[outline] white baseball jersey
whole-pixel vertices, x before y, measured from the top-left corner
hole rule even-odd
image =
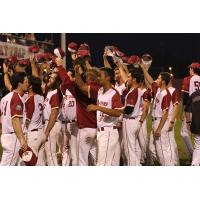
[[[107,108],[112,109],[122,108],[122,104],[121,102],[119,93],[113,88],[111,88],[107,91],[104,94],[104,90],[103,87],[101,87],[98,92],[98,96],[97,105],[100,106]],[[98,128],[105,127],[111,127],[116,126],[118,121],[118,117],[113,117],[106,114],[100,111],[97,111],[97,126]]]
[[[63,97],[62,107],[61,110],[64,121],[68,122],[69,121],[75,120],[76,118],[76,100],[72,94],[71,94],[69,90],[66,90],[65,95]]]
[[[5,134],[14,133],[14,130],[12,124],[12,118],[17,117],[18,117],[22,118],[21,123],[22,128],[23,132],[26,132],[25,121],[25,108],[23,98],[16,92],[12,91],[2,98],[1,103],[1,111],[2,129],[2,134]]]
[[[115,85],[115,89],[117,90],[121,97],[123,94],[123,93],[126,89],[125,83],[124,83],[120,85],[117,83]]]
[[[142,95],[142,100],[140,106],[140,115],[139,113],[140,117],[143,113],[143,110],[144,102],[147,101],[151,102],[151,90],[146,88],[142,88],[144,89],[141,89]]]
[[[196,75],[192,75],[194,76],[189,76],[184,78],[182,87],[182,91],[185,92],[189,93],[189,95],[190,97],[192,93],[198,90],[200,90],[200,76]]]
[[[44,121],[49,120],[50,115],[51,113],[51,109],[60,108],[61,100],[59,97],[57,89],[54,90],[50,91],[48,91],[48,92],[44,102],[44,112],[43,110]],[[59,120],[60,114],[59,114],[57,118],[57,120]]]
[[[177,89],[173,87],[168,87],[168,90],[171,96],[171,100],[168,112],[168,118],[171,118],[173,113],[173,107],[175,104],[179,104],[180,102],[180,95]]]
[[[126,114],[124,114],[124,117],[127,118],[135,118],[139,116],[140,114],[140,107],[142,103],[142,96],[143,94],[141,89],[139,88],[132,88],[128,93],[125,98],[125,107],[128,106],[134,107],[134,109],[132,113],[128,115]]]
[[[155,95],[154,101],[153,104],[152,116],[156,118],[161,118],[163,114],[164,109],[165,110],[168,110],[170,105],[171,100],[171,96],[168,90],[166,89],[161,91],[158,87],[156,82],[153,82],[152,87],[153,92]]]
[[[28,131],[30,131],[36,129],[42,129],[43,127],[43,123],[42,125],[43,119],[43,113],[44,97],[40,95],[37,94],[29,97],[28,98],[25,103],[26,111],[26,119],[30,121],[29,128],[28,126]]]

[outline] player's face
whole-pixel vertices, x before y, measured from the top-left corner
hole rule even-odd
[[[49,87],[51,87],[55,84],[57,75],[58,74],[52,73],[50,76],[48,84]]]
[[[100,85],[103,85],[101,86],[105,85],[106,79],[105,81],[106,77],[104,71],[100,71]]]
[[[162,79],[160,74],[157,79],[157,83],[159,87],[160,87],[162,83]]]
[[[75,77],[73,77],[72,72],[68,71],[67,73],[69,77],[72,82],[75,82]]]
[[[115,80],[118,81],[121,79],[121,76],[118,68],[117,70],[116,68],[115,73]]]
[[[22,88],[23,92],[27,92],[29,88],[29,84],[27,76],[26,78],[25,76],[24,81],[21,85],[21,90]]]
[[[189,68],[189,73],[191,77],[194,73],[193,69],[191,68]]]
[[[72,60],[76,60],[77,57],[76,53],[71,53],[71,56]]]
[[[130,88],[133,82],[133,80],[130,72],[128,75],[128,85]]]

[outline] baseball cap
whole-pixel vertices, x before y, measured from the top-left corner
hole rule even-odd
[[[60,48],[55,48],[54,51],[54,55],[58,57],[63,59],[65,55],[65,52]]]
[[[139,56],[135,55],[131,55],[133,56],[130,56],[128,60],[128,64],[132,64],[133,65],[138,64],[140,60]]]
[[[22,159],[26,165],[27,166],[35,166],[37,162],[38,157],[37,159],[37,157],[31,148],[28,146],[26,150],[27,151],[23,151],[22,149],[19,150],[19,154]]]
[[[29,47],[29,52],[34,53],[38,53],[40,51],[40,47],[38,45],[34,45]]]
[[[188,67],[189,68],[195,68],[193,69],[197,68],[200,68],[200,63],[196,62],[191,63]]]
[[[88,44],[84,43],[82,44],[81,44],[77,52],[77,57],[81,57],[90,56],[90,48]]]
[[[29,60],[27,59],[22,59],[18,61],[18,65],[21,67],[27,67],[28,64],[29,66]]]
[[[126,55],[122,52],[123,51],[118,50],[115,52],[117,56],[122,58],[122,57]]]
[[[72,42],[68,44],[68,51],[72,53],[75,53],[77,51],[78,47],[77,43],[73,42]]]

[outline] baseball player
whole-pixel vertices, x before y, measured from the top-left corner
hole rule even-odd
[[[158,160],[161,165],[174,165],[173,159],[172,156],[172,147],[170,141],[170,137],[169,135],[170,133],[168,129],[169,127],[168,115],[168,111],[170,104],[171,100],[171,96],[167,88],[168,85],[170,81],[170,74],[166,72],[161,72],[156,81],[153,81],[152,77],[149,74],[146,69],[143,65],[141,65],[144,75],[147,81],[152,85],[152,89],[154,100],[152,113],[153,125],[152,130],[153,128],[153,134],[155,147]]]
[[[129,90],[125,98],[125,102],[123,112],[124,116],[123,117],[123,135],[124,149],[127,162],[127,165],[140,165],[140,157],[139,159],[136,153],[136,148],[138,137],[139,132],[142,124],[142,121],[140,121],[140,108],[142,101],[142,90],[140,89],[141,73],[139,70],[135,69],[130,69],[129,72],[128,76],[127,83]],[[121,67],[120,70],[121,74],[123,74],[123,70]]]
[[[138,137],[138,139],[136,145],[136,154],[138,158],[140,161],[140,163],[144,165],[146,161],[149,157],[148,152],[148,142],[147,123],[147,116],[148,114],[151,101],[151,90],[148,88],[146,86],[143,75],[141,75],[141,84],[140,88],[142,93],[142,101],[139,107],[140,109],[140,121],[142,125],[139,132]]]
[[[68,163],[68,157],[70,156],[72,160],[72,166],[76,166],[77,164],[77,134],[78,130],[76,116],[76,100],[70,92],[69,90],[66,90],[63,100],[62,110],[62,114],[65,121],[65,134],[69,143],[70,149],[70,155],[67,155],[67,153],[64,153],[63,158],[63,165],[67,165],[64,163]],[[69,71],[68,74],[70,77]]]
[[[44,116],[45,126],[44,128],[47,141],[45,144],[45,149],[47,165],[50,166],[56,166],[58,165],[56,153],[56,149],[57,139],[61,131],[61,122],[59,119],[60,110],[60,106],[62,101],[62,95],[60,89],[59,89],[61,82],[58,74],[54,72],[50,75],[49,84],[49,89],[44,102],[44,110],[43,114]]]
[[[184,90],[189,92],[189,96],[190,97],[186,96],[186,105],[185,109],[186,115],[185,114],[187,126],[188,130],[191,130],[192,133],[194,133],[194,150],[192,158],[192,165],[200,165],[199,152],[199,128],[198,121],[199,123],[198,116],[199,115],[198,111],[199,99],[198,101],[199,96],[200,84],[200,64],[198,63],[192,63],[189,67],[190,78],[187,85],[184,86],[188,86],[184,88]],[[191,113],[195,115],[194,116],[192,115],[191,117]]]
[[[36,165],[43,166],[45,165],[44,158],[44,152],[42,148],[40,149],[41,145],[46,141],[46,136],[44,135],[43,128],[43,113],[44,97],[42,96],[41,83],[40,79],[30,75],[29,80],[29,85],[28,98],[25,102],[26,114],[26,118],[27,138],[27,142],[38,158],[37,163]]]
[[[195,73],[196,69],[198,70],[199,63],[192,63],[189,67],[189,74],[190,76],[185,77],[183,81],[182,87],[183,101],[183,107],[184,111],[183,112],[183,118],[181,130],[181,135],[184,141],[186,151],[190,160],[192,160],[193,148],[192,142],[191,140],[191,136],[190,132],[188,128],[188,125],[190,125],[190,121],[187,121],[186,118],[186,114],[185,109],[187,105],[188,99],[191,94],[197,90],[199,90],[199,77],[197,73]]]
[[[180,102],[180,96],[179,91],[175,88],[173,87],[172,83],[173,79],[173,75],[171,73],[171,79],[168,85],[168,91],[170,92],[171,96],[171,101],[168,113],[169,125],[168,132],[169,130],[170,141],[172,149],[172,158],[175,166],[179,165],[179,160],[177,144],[175,140],[174,131],[174,125],[175,125],[178,114]]]
[[[91,112],[93,111],[97,111],[97,128],[98,126],[97,133],[97,166],[104,166],[106,165],[111,166],[113,161],[117,146],[119,139],[118,129],[117,128],[118,118],[121,114],[120,108],[122,108],[122,104],[121,102],[119,93],[112,87],[112,85],[114,81],[114,73],[112,69],[106,68],[102,68],[101,70],[100,83],[102,87],[98,90],[98,92],[97,105],[92,104],[87,107],[87,111]],[[95,93],[97,91],[91,88],[91,93]]]
[[[1,110],[2,130],[1,143],[3,148],[3,152],[1,161],[1,165],[7,166],[10,165],[16,165],[19,159],[19,150],[20,148],[24,150],[26,150],[28,146],[27,143],[25,136],[26,131],[25,122],[25,110],[24,101],[22,97],[25,92],[27,92],[29,86],[28,81],[28,80],[25,73],[23,72],[16,72],[12,77],[12,87],[13,91],[9,93],[4,97],[2,98],[1,103]]]
[[[60,77],[62,81],[62,84],[61,89],[64,94],[67,88],[76,99],[77,113],[77,122],[79,130],[78,129],[77,140],[77,149],[78,165],[87,166],[88,166],[88,159],[89,153],[92,147],[95,143],[96,136],[97,130],[96,113],[94,112],[88,112],[86,111],[87,105],[91,104],[91,103],[95,104],[96,102],[97,96],[97,92],[94,94],[90,95],[90,92],[89,92],[92,88],[96,88],[96,92],[100,87],[98,83],[98,73],[96,70],[92,69],[86,73],[86,77],[87,83],[83,82],[81,77],[79,73],[78,74],[76,70],[76,85],[71,81],[66,71],[62,66],[62,60],[57,59],[57,68],[59,72]]]

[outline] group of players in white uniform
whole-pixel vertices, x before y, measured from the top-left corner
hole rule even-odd
[[[177,145],[174,133],[174,128],[178,115],[181,100],[179,91],[173,87],[173,75],[167,72],[161,72],[155,82],[147,71],[153,62],[150,54],[145,54],[140,58],[134,55],[127,58],[117,47],[107,45],[103,55],[104,67],[98,68],[91,66],[90,47],[86,44],[81,44],[79,48],[77,44],[73,42],[68,45],[73,65],[72,69],[62,67],[65,54],[62,49],[56,48],[53,55],[49,53],[39,53],[36,46],[30,48],[30,59],[17,61],[14,57],[7,58],[3,65],[5,86],[10,92],[1,99],[1,120],[2,128],[1,143],[3,150],[0,165],[5,166],[13,165],[66,166],[86,166],[90,165],[103,166],[114,166],[123,165],[134,166],[158,164],[164,166],[175,166],[180,164]],[[188,67],[190,75],[183,80],[183,105],[184,109],[181,133],[191,165],[200,165],[199,154],[194,152],[200,144],[195,140],[194,151],[190,132],[191,116],[185,109],[188,99],[200,86],[200,79],[199,75],[200,63],[193,63]],[[147,131],[147,115],[151,115],[152,123],[152,131],[149,138]],[[112,65],[109,61],[108,57],[112,58]],[[26,71],[29,66],[31,73]]]

